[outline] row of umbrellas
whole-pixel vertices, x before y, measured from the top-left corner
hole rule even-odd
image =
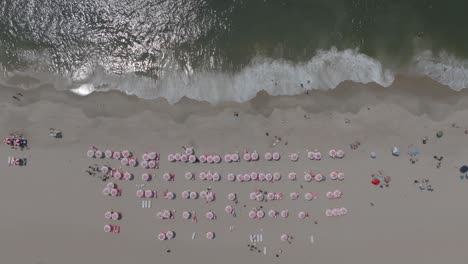
[[[197,157],[194,153],[193,148],[186,148],[184,153],[172,153],[167,155],[168,161],[173,162],[189,162],[194,163],[198,161],[202,163],[219,163],[223,160],[219,154],[202,154]],[[249,152],[245,151],[242,157],[243,161],[259,161],[259,155],[257,151]],[[241,157],[238,152],[234,153],[224,154],[224,161],[229,163],[232,162],[239,162],[241,159]],[[282,158],[279,152],[266,152],[264,155],[265,160],[270,161],[278,161]],[[336,159],[340,159],[345,156],[345,152],[342,150],[331,149],[328,154],[331,158]],[[311,160],[322,160],[322,153],[316,150],[314,151],[307,151],[307,157]],[[292,153],[288,156],[291,161],[299,161],[299,153]]]
[[[96,148],[97,147],[91,147],[87,152],[87,156],[90,158],[108,158],[112,159],[121,160],[122,158],[126,158],[128,159],[132,157],[134,155],[129,150],[125,150],[121,152],[119,151],[108,150],[102,151]]]
[[[122,215],[118,212],[106,211],[104,215],[105,219],[110,220],[120,220],[121,216]]]
[[[99,171],[117,180],[132,180],[134,176],[133,175],[133,174],[127,171],[128,172],[125,172],[119,169],[114,169],[108,166],[102,166]]]
[[[109,182],[108,184],[107,182],[105,189],[104,187],[103,192],[102,190],[103,195],[107,196],[111,196],[115,197],[121,195],[121,191],[115,183]]]
[[[173,239],[175,236],[175,232],[173,231],[167,231],[165,232],[160,232],[158,235],[158,239],[161,241]],[[211,240],[215,238],[215,233],[211,231],[209,231],[205,233],[206,240],[207,239]]]

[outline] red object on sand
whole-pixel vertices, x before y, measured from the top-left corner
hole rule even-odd
[[[120,226],[116,225],[113,225],[113,227],[112,232],[115,233],[120,233]]]
[[[374,185],[379,185],[380,184],[380,180],[376,178],[375,178],[370,182]]]

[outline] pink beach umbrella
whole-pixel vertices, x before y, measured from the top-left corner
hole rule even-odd
[[[108,158],[112,158],[113,152],[110,150],[106,150],[104,153],[105,157]]]
[[[250,174],[246,173],[247,174],[244,174],[243,178],[245,182],[247,182],[251,181],[251,177]]]
[[[307,182],[310,182],[312,179],[313,178],[311,174],[310,173],[306,173],[304,176],[304,180]]]
[[[140,189],[136,191],[136,194],[138,198],[143,198],[145,196],[145,192],[142,190]]]
[[[296,173],[292,172],[291,171],[288,175],[288,179],[293,181],[296,180],[296,175],[297,177]]]
[[[348,212],[347,208],[343,207],[338,210],[340,210],[340,214],[342,215],[346,215]]]
[[[164,210],[162,213],[163,220],[164,219],[169,219],[171,217],[172,213],[168,210]]]
[[[273,179],[273,175],[271,173],[267,173],[266,175],[265,173],[265,180],[269,182],[271,182]]]
[[[225,208],[225,212],[229,214],[232,214],[233,212],[233,207],[229,205],[228,204]]]
[[[267,195],[267,199],[270,200],[270,201],[275,199],[275,193],[271,192],[270,191]]]
[[[246,161],[250,161],[251,159],[251,155],[247,152],[243,154],[243,159]]]
[[[234,174],[232,173],[228,173],[227,176],[227,180],[232,182],[236,180],[236,178]]]
[[[330,172],[329,176],[331,180],[336,180],[338,176],[338,173],[335,171],[331,171],[333,172]]]
[[[211,181],[212,181],[213,177],[213,175],[209,170],[206,174],[206,180]]]
[[[325,214],[328,218],[329,217],[333,216],[332,210],[330,209],[326,209]]]
[[[206,180],[206,173],[202,171],[202,172],[199,173],[199,179],[202,180]]]
[[[256,200],[257,196],[257,192],[251,192],[249,196],[250,199],[252,200]]]
[[[166,232],[166,236],[169,240],[170,239],[174,238],[175,234],[173,231],[168,231]]]
[[[273,160],[277,161],[280,160],[280,154],[278,152],[274,152],[272,155]]]
[[[298,161],[299,156],[298,155],[297,153],[291,153],[289,156],[290,160],[294,162]]]
[[[171,162],[175,162],[175,159],[174,154],[169,154],[168,157],[168,161]]]
[[[238,174],[236,177],[236,181],[241,182],[243,182],[244,181],[243,174]]]
[[[193,147],[189,147],[191,148],[186,148],[185,150],[185,154],[189,156],[194,154],[194,152]]]
[[[107,187],[105,188],[104,188],[102,192],[104,196],[105,195],[107,196],[110,195],[110,191],[112,188]]]
[[[281,174],[279,172],[275,172],[274,171],[273,176],[274,181],[279,181],[281,178]]]
[[[289,236],[286,234],[282,234],[280,237],[281,241],[283,242],[287,242],[289,240]]]
[[[311,151],[309,151],[308,153],[307,151],[307,156],[310,160],[314,160],[315,158],[315,152]]]
[[[109,167],[107,166],[102,166],[100,170],[102,173],[107,174],[109,171]]]
[[[156,168],[156,164],[157,164],[155,160],[150,160],[148,163],[148,167],[152,169]]]
[[[123,174],[125,180],[132,180],[133,176],[130,172],[125,172],[124,175]]]
[[[155,152],[151,152],[148,154],[150,158],[150,160],[156,160],[157,156],[157,153]]]
[[[113,232],[111,231],[113,230],[112,226],[107,224],[107,225],[104,226],[104,231],[107,233]]]
[[[148,161],[143,160],[142,162],[141,160],[140,166],[145,169],[149,168],[148,167]]]
[[[152,190],[145,190],[144,194],[145,198],[152,198],[154,193],[153,192]]]
[[[295,192],[291,192],[293,193],[290,193],[290,199],[295,200],[297,200],[299,196],[299,194]]]
[[[126,150],[122,151],[122,156],[125,158],[129,158],[133,155],[132,154],[129,150]]]
[[[200,162],[205,163],[207,162],[207,156],[205,155],[200,155],[198,159],[199,159]]]
[[[202,191],[201,190],[200,195],[202,199],[206,199],[207,195],[208,195],[207,191]]]
[[[323,175],[319,173],[314,175],[314,180],[318,182],[320,182],[324,180],[325,179]]]
[[[137,161],[136,158],[130,158],[129,161],[129,166],[135,167],[137,165]]]
[[[237,197],[235,193],[229,193],[227,197],[229,201],[235,201]]]
[[[93,149],[89,149],[87,152],[87,157],[92,158],[96,157],[95,156],[95,151]]]
[[[181,161],[184,162],[188,162],[188,156],[184,154],[182,154],[181,157]]]
[[[181,159],[181,154],[180,153],[176,153],[174,154],[174,158],[176,161],[180,161]]]
[[[145,161],[149,161],[150,159],[150,157],[148,153],[144,153],[142,156],[142,159]]]
[[[198,193],[196,192],[190,192],[190,198],[194,200],[198,198]]]
[[[308,192],[304,195],[304,199],[308,201],[312,200],[313,198],[313,197],[312,193]]]
[[[262,193],[258,193],[256,196],[256,200],[259,201],[263,201],[264,199],[264,195]]]
[[[129,159],[127,158],[122,158],[121,160],[121,164],[125,166],[128,166],[129,164]]]
[[[280,213],[281,217],[283,218],[287,218],[289,215],[289,211],[287,210],[282,210]]]
[[[330,199],[334,199],[335,198],[333,194],[334,193],[330,191],[326,193],[326,198]]]
[[[186,172],[185,175],[185,179],[189,180],[193,180],[194,176],[195,175],[191,172]]]
[[[256,172],[251,172],[250,175],[251,179],[255,181],[258,180],[258,173]]]
[[[158,235],[158,239],[161,241],[166,240],[166,234],[164,232],[160,232]]]
[[[337,177],[340,181],[344,180],[344,173],[343,172],[339,172],[337,175]]]
[[[141,177],[143,181],[150,181],[151,177],[150,174],[146,173],[143,173]]]
[[[213,158],[214,163],[220,163],[221,161],[221,157],[218,155],[214,155]]]
[[[195,155],[190,155],[188,158],[189,162],[194,163],[196,162],[196,158]]]
[[[110,182],[106,184],[106,187],[109,188],[116,188],[116,184],[112,182]]]
[[[266,174],[264,173],[259,173],[259,177],[257,178],[261,181],[264,181],[266,178]]]
[[[215,233],[210,231],[211,232],[207,232],[206,234],[206,238],[210,240],[214,239],[215,237]]]
[[[189,199],[190,197],[190,192],[187,190],[186,190],[181,193],[181,197],[185,199]]]
[[[208,155],[206,158],[207,162],[210,163],[214,163],[214,160],[212,155]]]
[[[214,201],[215,197],[215,195],[211,192],[207,194],[206,199],[209,203],[210,202]]]
[[[188,211],[183,211],[182,215],[183,219],[190,219],[191,217],[191,213]]]
[[[332,215],[335,216],[339,216],[340,214],[340,210],[338,208],[334,208],[333,210],[332,208]]]
[[[268,213],[269,217],[273,217],[272,218],[276,217],[277,213],[275,210],[271,209],[270,209]]]
[[[227,162],[231,162],[232,161],[231,156],[230,154],[226,154],[224,157],[224,160]]]
[[[264,156],[267,161],[271,161],[273,157],[271,153],[270,152],[266,152]]]
[[[333,149],[329,150],[329,153],[328,153],[331,158],[336,158],[336,155],[337,153],[335,149]]]
[[[256,215],[258,219],[262,219],[265,215],[264,211],[262,210],[258,210],[256,213]]]
[[[337,199],[342,197],[342,192],[339,190],[335,190],[333,193],[334,198],[336,198]]]
[[[300,211],[298,214],[298,218],[300,219],[304,219],[307,215],[304,211]]]
[[[317,160],[321,160],[322,158],[322,154],[319,152],[315,152],[314,155],[314,159]]]
[[[216,171],[214,174],[213,172],[212,179],[214,181],[220,181],[221,177]]]
[[[256,211],[252,210],[250,211],[249,211],[248,215],[250,219],[253,219],[257,217],[257,215]]]
[[[215,216],[213,212],[212,211],[208,211],[205,215],[206,219],[211,220],[213,220]]]
[[[103,158],[103,153],[101,151],[97,150],[95,153],[95,157],[98,158]]]
[[[170,173],[166,172],[163,174],[163,179],[166,181],[170,181],[172,177],[171,177]]]
[[[114,158],[112,159],[120,159],[121,157],[121,153],[117,151],[115,152],[114,152],[112,157]]]
[[[240,158],[238,154],[236,153],[235,153],[231,155],[231,160],[234,162],[239,162]]]
[[[251,156],[251,160],[254,161],[258,161],[259,160],[259,156],[257,152],[255,151],[249,156]]]
[[[111,196],[115,197],[116,196],[118,195],[118,190],[116,189],[111,189],[110,192]]]
[[[345,154],[343,150],[337,150],[336,155],[336,157],[341,159],[342,158],[343,158]]]
[[[121,216],[120,217],[120,213],[116,212],[113,212],[112,215],[112,220],[119,220]]]
[[[169,200],[173,200],[175,198],[175,194],[172,192],[167,192],[165,198]]]
[[[112,212],[110,211],[106,211],[104,215],[105,219],[109,219],[108,220],[112,219]]]
[[[113,174],[113,177],[118,180],[121,180],[122,179],[122,175],[119,171],[115,171]]]

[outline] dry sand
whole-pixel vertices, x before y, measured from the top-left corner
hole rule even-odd
[[[20,91],[25,95],[20,103],[10,97],[20,90],[13,87],[1,87],[0,136],[19,129],[29,140],[30,150],[13,150],[4,145],[0,146],[0,253],[1,263],[67,264],[82,263],[377,263],[463,263],[468,257],[468,239],[464,231],[467,216],[468,180],[459,180],[458,166],[467,163],[468,151],[465,129],[468,125],[468,93],[451,91],[428,80],[402,77],[391,87],[386,89],[375,86],[345,83],[334,91],[291,97],[273,97],[261,94],[246,104],[230,103],[218,106],[187,100],[171,106],[162,100],[145,101],[115,93],[97,94],[82,98],[47,87]],[[143,152],[153,150],[162,153],[160,169],[156,171],[158,177],[145,185],[161,192],[167,188],[179,195],[185,189],[200,191],[211,185],[218,199],[211,205],[198,201],[154,199],[151,209],[143,209],[135,194],[143,168],[129,169],[137,178],[131,182],[119,181],[124,194],[116,199],[100,194],[105,184],[83,172],[92,164],[119,166],[115,160],[94,160],[86,157],[85,152],[91,144],[106,149],[129,149],[140,157]],[[227,153],[246,149],[259,151],[262,160],[255,163],[222,164],[217,165],[168,163],[166,154],[181,151],[182,145],[193,146],[198,153]],[[199,172],[203,170],[217,171],[224,177],[228,172],[279,171],[284,176],[280,183],[246,183],[187,181],[182,177],[186,171]],[[269,191],[300,192],[301,199],[261,203],[249,201],[248,194],[256,188]],[[246,215],[249,209],[260,204],[266,209],[289,209],[292,215],[287,219],[250,220]],[[333,169],[344,170],[346,179],[341,182],[328,180],[321,183],[306,183],[301,176],[308,168],[327,175]],[[344,148],[347,154],[343,160],[308,161],[304,156],[305,150],[315,148],[325,152],[332,148]],[[111,209],[122,212],[121,234],[103,233],[104,212]],[[370,184],[370,175],[380,169],[392,177],[391,187],[381,189]],[[238,217],[234,218],[225,214],[223,208],[228,203],[226,196],[231,190],[239,194]],[[263,242],[257,244],[259,249],[267,248],[267,255],[248,250],[249,233],[263,233]],[[349,215],[328,219],[323,211],[336,206],[349,208]],[[175,221],[165,221],[155,218],[156,212],[165,208],[178,210]],[[24,167],[7,166],[7,156],[28,157],[28,165]],[[435,192],[419,191],[413,180],[429,178]],[[409,144],[416,144],[421,152],[416,163],[412,165],[406,152]],[[264,162],[263,152],[277,150],[284,156],[280,162]],[[180,212],[187,209],[196,210],[199,219],[198,223],[181,220]],[[175,230],[176,238],[169,241],[158,241],[155,234],[165,230]],[[331,201],[325,198],[325,192],[337,188],[344,192],[343,199]],[[47,136],[50,127],[62,130],[65,137],[57,140]],[[319,199],[307,203],[301,196],[307,191],[319,192]],[[211,209],[217,213],[218,219],[213,222],[203,219],[204,212]],[[177,174],[175,182],[163,182],[161,176],[165,171]],[[301,151],[300,162],[294,163],[286,159],[286,154]],[[294,238],[291,244],[282,243],[279,238],[282,233],[290,233]],[[285,177],[290,170],[299,174],[299,181],[291,182]],[[300,220],[295,215],[301,210],[310,212],[311,218]],[[398,158],[391,155],[393,145],[400,147],[402,155]],[[444,156],[441,168],[437,169],[433,155]],[[204,232],[212,230],[217,236],[211,241],[204,238]],[[362,143],[357,150],[351,150],[348,145],[357,140]],[[283,138],[279,145],[272,147],[275,135]],[[438,140],[434,134],[441,129],[446,134]],[[370,150],[378,153],[375,161],[369,158]],[[422,136],[429,136],[428,144],[422,145]],[[196,240],[191,239],[193,231],[197,233]],[[239,117],[232,116],[233,111],[239,112]],[[314,236],[314,243],[310,244],[310,236]],[[228,232],[232,224],[235,231]],[[455,122],[460,128],[451,127]]]

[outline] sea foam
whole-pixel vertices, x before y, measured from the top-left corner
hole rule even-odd
[[[93,73],[93,78],[71,91],[81,95],[87,95],[95,91],[107,91],[111,89],[116,89],[131,95],[135,95],[141,98],[150,99],[163,98],[174,104],[184,97],[200,101],[205,101],[215,104],[227,101],[244,102],[254,98],[259,91],[265,91],[271,95],[298,95],[308,90],[321,89],[332,89],[338,86],[343,81],[351,81],[361,83],[369,83],[374,82],[385,87],[391,85],[394,80],[393,72],[383,68],[382,64],[377,60],[361,53],[356,49],[339,50],[333,49],[317,51],[316,55],[306,62],[302,63],[294,63],[283,60],[276,60],[258,57],[252,60],[250,64],[238,72],[234,73],[207,71],[194,72],[189,74],[185,71],[168,71],[157,80],[145,77],[129,74],[122,76],[98,76]],[[100,86],[105,88],[95,88]]]

